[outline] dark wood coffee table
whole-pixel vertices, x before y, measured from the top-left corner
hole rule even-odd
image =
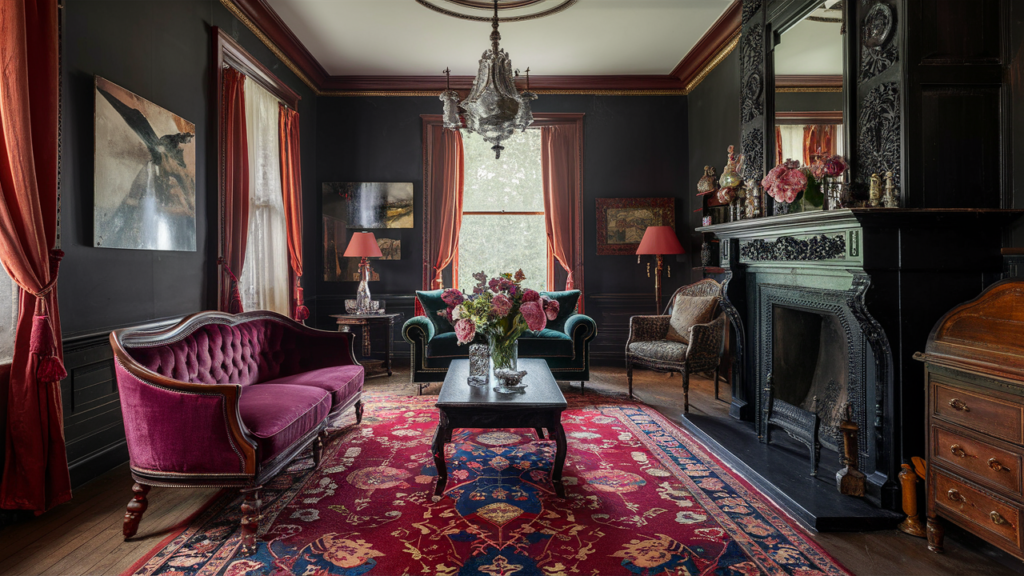
[[[445,379],[436,405],[440,413],[439,423],[433,439],[432,451],[438,474],[435,495],[442,495],[447,482],[447,472],[443,446],[451,441],[452,431],[457,428],[491,429],[496,428],[533,428],[542,440],[544,427],[556,443],[556,454],[552,469],[552,480],[557,496],[565,498],[562,471],[566,455],[566,440],[560,417],[568,405],[544,359],[519,359],[518,368],[528,372],[524,380],[526,387],[522,393],[502,394],[494,391],[496,380],[493,374],[487,387],[475,387],[468,384],[469,360],[461,359],[452,361]]]

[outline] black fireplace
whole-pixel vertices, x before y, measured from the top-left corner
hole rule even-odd
[[[845,209],[740,221],[699,228],[699,232],[713,232],[721,241],[728,314],[733,325],[733,381],[730,413],[735,425],[701,416],[684,417],[686,426],[732,456],[737,466],[749,466],[751,478],[818,529],[842,529],[878,527],[877,519],[894,520],[880,511],[899,510],[898,471],[913,456],[924,456],[924,385],[920,368],[912,361],[912,353],[922,349],[933,324],[949,308],[972,297],[1001,274],[1000,229],[1018,215],[1009,211]],[[764,391],[771,373],[775,398],[817,414],[821,418],[822,468],[827,471],[809,483],[807,466],[798,460],[782,468],[773,452],[786,446],[754,447],[762,427]],[[858,429],[859,468],[868,476],[864,499],[839,495],[834,475],[843,445],[836,426],[847,402]],[[873,521],[844,523],[844,513],[861,520],[871,517],[870,507],[881,512]]]

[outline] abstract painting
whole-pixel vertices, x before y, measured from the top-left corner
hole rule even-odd
[[[638,247],[648,226],[675,226],[675,210],[673,198],[597,198],[597,255],[635,254]]]
[[[123,88],[97,76],[95,80],[95,146],[93,242],[96,247],[155,250],[196,251],[195,125]]]
[[[324,214],[328,214],[329,205],[333,217],[341,217],[341,210],[344,210],[344,219],[348,227],[363,229],[400,228],[414,228],[413,201],[413,183],[389,183],[373,182],[367,183],[345,182],[325,182],[322,187]]]

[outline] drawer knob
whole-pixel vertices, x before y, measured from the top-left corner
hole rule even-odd
[[[994,471],[1001,472],[1009,472],[1010,469],[1002,465],[999,461],[994,458],[988,459],[988,464]]]
[[[969,412],[970,410],[967,404],[963,401],[957,398],[951,398],[948,403],[953,409],[964,412]]]
[[[958,490],[954,488],[950,488],[947,494],[948,499],[955,502],[966,502],[966,498],[960,494]]]
[[[958,444],[954,444],[950,446],[950,450],[952,454],[961,458],[965,458],[969,456],[962,447]]]
[[[990,517],[993,523],[997,525],[1001,525],[1008,524],[1007,520],[1000,515],[997,511],[993,511],[990,513]]]

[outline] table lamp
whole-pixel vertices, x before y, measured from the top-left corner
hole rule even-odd
[[[370,291],[368,287],[369,271],[368,257],[383,257],[373,232],[355,232],[352,237],[343,255],[345,257],[357,257],[361,258],[359,266],[360,270],[360,282],[356,296],[356,314],[366,314],[372,312]]]
[[[685,254],[684,250],[671,226],[648,226],[645,231],[643,238],[637,250],[638,260],[640,255],[656,255],[657,262],[655,280],[656,304],[656,314],[660,314],[662,299],[661,279],[663,267],[663,254]]]

